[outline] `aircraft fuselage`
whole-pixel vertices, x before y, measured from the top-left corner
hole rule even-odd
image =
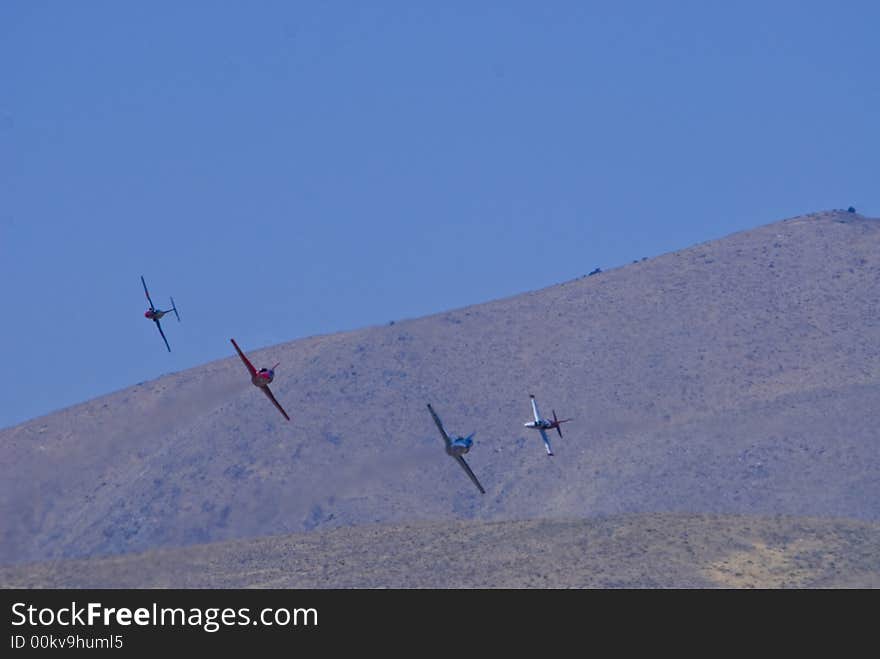
[[[153,320],[158,320],[168,313],[168,311],[163,311],[158,309],[156,310],[147,310],[144,315],[147,318]]]
[[[274,379],[274,371],[270,369],[261,369],[255,373],[252,378],[252,383],[257,386],[262,387],[268,386]]]
[[[459,437],[452,441],[447,448],[447,453],[451,456],[459,456],[468,453],[473,444],[473,440],[469,437]]]
[[[533,421],[524,423],[524,426],[528,428],[534,428],[553,429],[558,425],[546,420],[542,419],[537,422]]]

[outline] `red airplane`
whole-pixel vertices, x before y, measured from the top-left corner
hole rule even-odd
[[[173,298],[171,300],[172,308],[168,310],[164,310],[156,309],[153,304],[147,289],[147,286],[143,276],[141,276],[143,287],[150,306],[150,307],[144,314],[145,317],[154,321],[162,337],[169,352],[171,351],[170,347],[159,322],[164,315],[173,311],[179,322],[180,320]]]
[[[230,339],[237,352],[251,375],[251,379],[252,383],[263,391],[285,418],[289,421],[291,419],[274,396],[268,386],[274,380],[274,369],[278,366],[280,362],[275,364],[271,369],[263,368],[257,370],[247,358],[236,343],[234,339]]]

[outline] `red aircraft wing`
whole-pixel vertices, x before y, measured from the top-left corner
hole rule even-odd
[[[274,396],[267,385],[260,387],[271,401],[288,421],[290,421],[290,417],[288,415]]]
[[[230,339],[238,354],[250,373],[252,378],[256,373],[256,369],[247,358],[236,343],[234,339]]]

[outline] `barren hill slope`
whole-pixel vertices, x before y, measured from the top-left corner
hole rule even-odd
[[[0,432],[0,564],[105,554],[380,522],[586,518],[602,514],[667,511],[880,519],[880,455],[876,434],[880,413],[880,222],[849,213],[831,212],[793,218],[589,277],[490,303],[346,333],[300,339],[252,353],[256,363],[283,362],[272,388],[294,418],[288,424],[247,381],[230,345],[230,358],[142,384]],[[488,491],[482,497],[444,450],[424,404],[431,401],[451,432],[477,432],[468,460]],[[554,441],[556,456],[548,459],[535,432],[521,426],[530,418],[529,392],[537,395],[542,411],[575,418]]]
[[[348,527],[288,535],[151,550],[143,553],[57,561],[0,568],[0,587],[37,588],[594,588],[880,588],[880,524],[838,519],[646,513],[575,520],[467,521]]]

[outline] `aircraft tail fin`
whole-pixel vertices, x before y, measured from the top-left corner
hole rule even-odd
[[[174,310],[175,315],[177,318],[178,322],[180,322],[180,318],[174,302],[173,297],[171,297],[171,303],[173,312]]]

